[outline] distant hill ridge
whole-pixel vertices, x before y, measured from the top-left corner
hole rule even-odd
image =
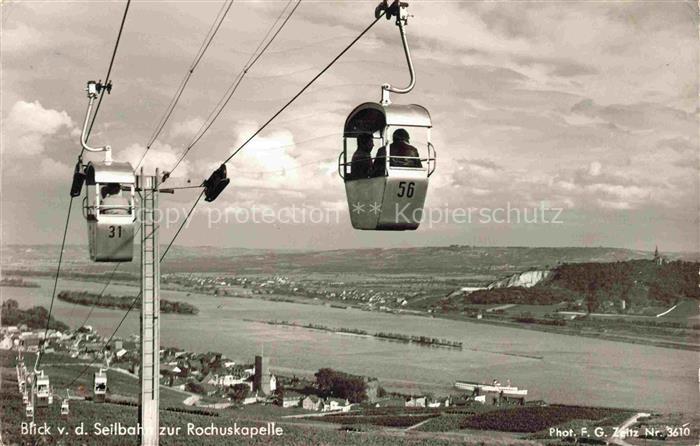
[[[605,263],[589,262],[558,265],[550,271],[543,270],[520,273],[495,282],[484,289],[452,295],[451,298],[462,299],[461,304],[551,304],[567,301],[584,300],[592,311],[596,309],[605,301],[616,302],[625,301],[625,307],[651,305],[671,305],[686,299],[700,300],[700,288],[696,285],[700,262],[672,261],[661,263],[647,259]]]
[[[522,273],[517,273],[503,279],[498,280],[488,285],[487,289],[514,287],[523,287],[528,288],[536,285],[551,275],[551,270],[532,270],[530,271],[526,271]]]
[[[339,273],[446,274],[462,275],[476,272],[496,277],[502,277],[531,269],[550,269],[561,263],[612,262],[623,260],[651,258],[650,252],[617,248],[597,247],[593,248],[577,247],[550,248],[546,247],[483,247],[460,245],[438,247],[388,248],[320,251],[280,251],[234,248],[202,247],[175,247],[170,251],[162,269],[163,273],[184,272],[221,272],[241,274],[280,274],[297,272],[306,273]],[[55,271],[59,247],[46,245],[38,246],[7,245],[2,247],[3,268],[9,269],[20,268]],[[111,272],[112,265],[91,263],[88,258],[87,246],[68,246],[64,255],[64,267],[66,271],[72,270],[87,273]],[[139,270],[137,261],[121,265],[119,271],[138,274]],[[681,255],[669,254],[669,258],[677,258]]]

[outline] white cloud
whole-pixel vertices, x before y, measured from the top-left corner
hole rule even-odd
[[[20,100],[13,105],[3,125],[3,153],[18,157],[36,156],[44,152],[46,143],[49,137],[56,135],[65,130],[70,134],[74,129],[73,121],[65,111],[60,111],[44,108],[38,101],[28,102]]]
[[[41,37],[41,33],[37,30],[22,23],[19,23],[16,27],[9,29],[5,28],[3,29],[1,42],[2,51],[11,53],[13,52],[26,51],[29,49],[35,49],[42,46],[46,43]]]
[[[589,175],[594,176],[599,176],[601,173],[602,166],[600,162],[596,161],[590,163],[589,168],[589,172],[588,170]]]
[[[180,153],[168,144],[163,144],[156,141],[149,150],[140,167],[144,167],[144,171],[149,174],[153,174],[156,168],[160,169],[161,173],[172,169],[175,165],[179,157]],[[146,149],[142,144],[134,143],[123,150],[112,155],[116,161],[128,161],[135,169],[141,159]],[[182,179],[187,178],[192,174],[189,162],[184,159],[173,173],[171,178],[178,178]]]
[[[48,158],[43,158],[40,163],[39,168],[39,177],[43,180],[59,180],[68,181],[72,178],[73,170],[70,166],[61,162]]]
[[[204,119],[197,117],[184,121],[174,123],[170,132],[170,136],[174,138],[183,137],[193,137],[201,128],[204,123]]]
[[[297,147],[293,133],[285,129],[270,132],[265,136],[257,136],[247,144],[234,160],[237,184],[250,187],[259,187],[269,189],[305,189],[312,188],[318,184],[316,176],[307,173],[315,167],[306,165],[301,159],[301,154],[296,152]],[[243,122],[236,131],[239,136],[234,147],[239,147],[258,126],[253,122]]]

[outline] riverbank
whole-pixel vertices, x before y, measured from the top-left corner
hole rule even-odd
[[[247,321],[265,323],[269,325],[276,325],[303,328],[334,333],[370,337],[386,340],[407,343],[412,343],[423,346],[452,348],[462,350],[463,346],[462,342],[436,338],[425,336],[412,336],[395,333],[388,333],[380,332],[372,334],[365,330],[348,328],[332,328],[317,324],[302,324],[286,321],[270,320],[264,321],[243,319]]]
[[[430,313],[426,311],[404,308],[385,309],[377,308],[369,308],[363,305],[336,299],[328,300],[316,299],[295,295],[267,294],[256,294],[242,287],[240,292],[230,291],[222,295],[216,288],[209,290],[194,289],[180,284],[164,282],[161,286],[163,290],[176,291],[194,294],[203,294],[225,298],[253,299],[279,303],[292,303],[315,306],[322,305],[337,309],[355,309],[380,313],[388,313],[426,317],[513,328],[585,338],[592,338],[641,345],[650,345],[662,348],[693,351],[700,351],[700,331],[694,329],[690,334],[695,338],[691,340],[681,340],[673,339],[668,335],[662,336],[651,330],[639,332],[640,327],[619,327],[614,320],[597,322],[588,324],[577,322],[564,325],[547,325],[523,322],[487,316],[480,319],[462,314],[448,313]],[[79,274],[72,280],[94,283],[104,283],[106,277],[94,277],[84,274]],[[115,280],[112,285],[133,286],[133,282],[129,281]],[[23,273],[35,277],[49,274],[37,271],[24,271]],[[15,271],[16,275],[22,273]]]
[[[57,294],[57,299],[67,302],[85,306],[94,306],[102,308],[115,309],[130,309],[140,302],[140,295],[136,296],[115,296],[101,293],[99,294],[82,291],[75,291],[63,290]],[[160,299],[160,312],[165,314],[173,313],[178,314],[197,315],[200,311],[195,306],[185,302],[171,301],[164,299]]]
[[[490,324],[478,324],[471,320],[458,321],[399,313],[333,308],[329,305],[305,305],[283,302],[268,303],[259,299],[241,299],[163,290],[162,298],[196,303],[201,312],[198,316],[161,314],[161,340],[164,347],[177,346],[189,351],[219,351],[231,358],[250,358],[262,352],[271,357],[270,368],[291,375],[311,374],[325,366],[355,374],[375,376],[391,391],[405,393],[448,392],[456,380],[479,381],[495,377],[514,380],[532,392],[532,398],[563,404],[590,404],[604,406],[624,406],[664,410],[674,407],[695,407],[697,389],[692,393],[693,379],[697,379],[697,353],[595,339],[578,338]],[[332,327],[348,327],[373,332],[381,331],[411,335],[426,335],[464,342],[464,349],[428,348],[409,343],[388,342],[373,338],[335,334],[248,322],[242,318],[260,320],[287,319],[304,324],[317,323]],[[13,294],[23,308],[49,305],[53,279],[40,279],[41,289],[14,289]],[[124,311],[95,308],[88,322],[97,332],[109,335],[124,316]],[[84,323],[90,308],[55,300],[54,305],[55,316],[74,328]],[[124,338],[139,331],[139,314],[132,311],[123,321],[117,335]],[[61,288],[100,292],[104,284],[60,280]],[[111,285],[108,291],[117,295],[135,295],[134,286]],[[585,392],[570,392],[571,388],[579,386],[580,373],[586,376]]]

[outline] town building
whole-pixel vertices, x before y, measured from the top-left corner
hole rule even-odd
[[[269,358],[262,355],[255,355],[255,363],[253,385],[253,391],[258,391],[264,395],[267,396],[271,395],[276,389],[276,378],[271,374],[269,366]]]
[[[427,401],[427,397],[423,396],[412,396],[408,398],[407,398],[405,402],[405,407],[418,407],[425,408],[426,406]]]
[[[306,410],[320,411],[322,404],[322,399],[314,395],[308,395],[302,399],[301,403],[301,407]]]
[[[349,412],[352,406],[347,399],[333,398],[328,398],[323,401],[321,408],[321,412]]]

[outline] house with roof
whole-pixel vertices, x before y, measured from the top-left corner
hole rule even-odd
[[[301,400],[301,407],[306,410],[319,411],[323,403],[322,399],[314,395],[308,395]]]
[[[327,398],[323,403],[321,407],[321,412],[348,412],[352,406],[347,399],[333,398]]]
[[[25,351],[30,352],[37,352],[39,348],[41,342],[41,338],[37,335],[31,334],[21,336],[21,341],[24,347]]]
[[[405,399],[400,397],[386,397],[377,400],[373,403],[374,407],[405,407]]]
[[[12,348],[14,344],[11,336],[5,336],[0,342],[0,349],[5,350],[9,350]]]
[[[426,407],[427,399],[425,396],[411,396],[405,400],[405,407],[419,407],[424,408]]]
[[[428,408],[450,407],[450,399],[446,397],[447,398],[438,398],[430,400],[428,400],[427,405]]]
[[[281,407],[286,408],[295,407],[299,407],[300,402],[304,396],[300,394],[295,392],[285,392],[282,398],[278,398],[278,403]]]

